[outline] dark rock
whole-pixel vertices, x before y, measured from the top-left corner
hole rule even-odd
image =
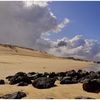
[[[87,71],[81,70],[79,70],[77,71],[78,75],[78,80],[80,83],[84,83],[82,82],[86,79],[88,79],[88,77],[89,73]]]
[[[43,77],[43,74],[37,73],[33,75],[28,75],[28,77],[32,80],[34,80],[40,77]]]
[[[26,93],[19,91],[17,92],[15,92],[11,94],[7,94],[3,96],[0,97],[2,99],[20,99],[24,97],[26,97]]]
[[[11,85],[12,84],[16,84],[21,82],[25,82],[26,83],[31,84],[31,80],[30,79],[27,75],[28,74],[21,72],[16,73],[13,77],[12,76],[9,80]]]
[[[79,97],[75,97],[75,99],[96,99],[91,97],[90,97],[78,96]]]
[[[33,81],[32,85],[37,88],[40,89],[44,89],[53,87],[55,82],[55,79],[53,78],[41,77],[42,78],[38,78]]]
[[[53,98],[45,98],[48,99],[55,99]]]
[[[86,78],[87,81],[87,79],[91,80],[95,79],[99,79],[100,77],[100,73],[99,72],[89,71],[91,72],[81,71],[83,72],[78,72],[80,77],[79,80],[79,82],[83,83]]]
[[[43,77],[43,73],[36,73],[38,78],[41,77]]]
[[[27,75],[30,80],[34,80],[35,78],[34,79],[35,73],[34,75],[28,74]]]
[[[1,79],[0,81],[0,85],[5,84],[5,81]]]
[[[16,78],[18,76],[27,76],[27,74],[23,72],[19,72],[15,74]]]
[[[74,84],[79,82],[75,79],[69,76],[70,77],[64,77],[60,82],[60,84]]]
[[[88,80],[99,79],[100,78],[100,74],[97,73],[99,72],[96,72],[90,71],[87,75],[83,76],[80,80],[81,83],[84,83],[84,80],[90,79]]]
[[[14,76],[8,76],[5,78],[9,80],[8,81]]]
[[[49,73],[45,72],[44,71],[43,77],[49,77]]]
[[[81,78],[86,76],[90,74],[86,71],[82,70],[78,70],[77,72],[80,77]]]
[[[80,82],[83,83],[85,83],[89,81],[91,79],[86,78],[82,78]]]
[[[68,71],[66,75],[69,76],[73,77],[77,75],[77,72],[74,70],[70,70],[72,71]]]
[[[56,74],[58,75],[56,76],[61,77],[65,77],[66,76],[66,72],[60,72]]]
[[[18,82],[18,86],[28,86],[28,83],[24,82],[20,82],[19,84]]]
[[[98,78],[98,76],[96,72],[92,71],[90,71],[89,76],[90,79]]]
[[[27,74],[33,75],[37,73],[34,72],[30,72]]]
[[[94,63],[100,64],[100,61],[94,61]]]
[[[88,80],[84,81],[83,86],[83,90],[87,91],[88,92],[99,92],[100,90],[100,79],[94,79],[90,80],[92,79],[86,79]]]
[[[98,64],[100,64],[100,61],[97,61],[99,62],[95,62]]]
[[[58,75],[57,80],[61,81],[61,80],[64,78],[59,76]]]
[[[49,74],[49,78],[53,78],[57,76],[56,73],[53,72]]]
[[[100,71],[95,72],[99,75],[100,75]]]
[[[32,74],[33,73],[28,73],[27,76],[32,80],[34,80],[40,77],[44,77],[44,74],[40,73],[36,73]]]

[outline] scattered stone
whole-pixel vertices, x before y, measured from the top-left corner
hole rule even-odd
[[[53,84],[55,83],[55,79],[53,78],[41,77],[42,78],[35,79],[32,84],[33,86],[39,89],[43,89],[50,88],[56,85]]]
[[[15,92],[11,94],[7,94],[3,96],[0,97],[2,99],[20,99],[24,97],[26,97],[26,93],[19,91],[17,92]]]
[[[0,85],[6,84],[5,83],[5,81],[1,79],[0,81]]]

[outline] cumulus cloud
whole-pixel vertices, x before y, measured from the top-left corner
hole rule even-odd
[[[55,44],[56,44],[56,45],[49,49],[48,48],[48,52],[57,56],[66,57],[74,57],[83,59],[98,60],[99,62],[100,58],[100,45],[97,41],[83,38],[83,37],[82,35],[78,35],[70,39],[66,38],[60,39],[62,40],[57,40]]]
[[[17,2],[11,1],[2,1],[4,2],[0,2],[0,43],[4,43],[13,44],[19,45],[27,47],[35,48],[36,45],[37,47],[37,41],[41,40],[42,33],[43,34],[48,34],[46,33],[51,32],[55,30],[56,30],[59,24],[58,25],[57,19],[52,12],[48,7],[48,2],[30,1],[22,2],[24,1],[15,1]]]

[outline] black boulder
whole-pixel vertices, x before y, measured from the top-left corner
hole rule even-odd
[[[41,77],[42,78],[38,78],[33,81],[32,85],[37,88],[40,89],[44,89],[53,87],[55,82],[55,79],[53,78]]]
[[[11,94],[7,94],[3,96],[0,97],[2,99],[20,99],[24,97],[26,97],[26,93],[19,91],[17,92],[15,92]]]

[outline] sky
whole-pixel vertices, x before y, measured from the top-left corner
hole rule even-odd
[[[79,1],[75,2],[75,1],[73,2],[69,1],[69,2],[64,1],[60,1],[58,2],[53,2],[49,4],[50,8],[55,15],[57,16],[58,20],[63,20],[64,17],[66,17],[70,19],[70,23],[62,30],[61,34],[55,34],[50,37],[53,39],[60,38],[64,36],[71,37],[72,37],[78,34],[82,34],[85,38],[89,38],[97,40],[100,42],[100,19],[99,21],[100,17],[100,2],[98,1],[99,2],[91,1],[93,2],[89,1]]]
[[[100,30],[99,25],[100,27],[100,19],[99,21],[100,15],[100,2],[87,2],[89,1],[83,2],[72,2],[64,1],[66,2],[60,1],[59,2],[55,1],[56,2],[41,1],[35,2],[37,1],[29,1],[25,0],[27,1],[0,1],[0,43],[7,44],[9,44],[21,46],[35,49],[40,51],[44,51],[50,54],[52,54],[56,56],[65,57],[73,57],[83,59],[93,60],[100,61],[100,39],[99,34]]]

